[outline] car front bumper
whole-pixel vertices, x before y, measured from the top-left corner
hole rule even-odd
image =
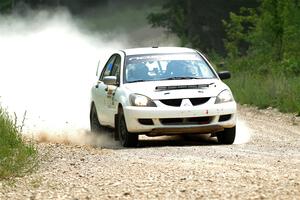
[[[152,136],[177,134],[194,133],[213,133],[221,131],[225,128],[231,128],[235,126],[236,122],[236,102],[227,102],[229,103],[215,104],[204,104],[199,106],[183,107],[142,107],[130,106],[124,107],[124,113],[128,131],[138,133],[145,134]]]

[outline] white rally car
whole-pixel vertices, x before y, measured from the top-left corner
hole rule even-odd
[[[136,146],[138,143],[138,135],[143,134],[150,136],[155,136],[181,134],[210,134],[217,137],[220,144],[232,144],[235,138],[236,122],[236,103],[228,86],[220,80],[230,78],[230,73],[225,71],[217,73],[205,57],[199,52],[193,49],[176,47],[154,47],[152,48],[141,48],[120,50],[113,53],[105,64],[96,84],[93,87],[91,93],[90,118],[91,132],[100,132],[104,125],[115,129],[114,135],[115,139],[120,140],[121,144],[126,147]]]

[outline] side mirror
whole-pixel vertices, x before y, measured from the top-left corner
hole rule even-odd
[[[223,80],[231,78],[231,75],[229,71],[220,71],[222,72],[218,72],[218,76],[219,76],[221,80]]]
[[[117,77],[115,76],[105,76],[103,79],[103,83],[106,85],[117,85]]]

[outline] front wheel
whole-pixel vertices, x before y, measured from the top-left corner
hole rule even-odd
[[[128,132],[124,115],[122,112],[120,112],[118,118],[118,122],[117,127],[118,125],[117,129],[121,145],[124,147],[136,147],[138,143],[138,134],[134,133],[132,133]]]
[[[234,140],[235,140],[236,132],[236,126],[232,127],[234,128],[225,128],[224,131],[221,132],[217,134],[217,138],[219,143],[222,144],[233,144]]]
[[[99,134],[100,133],[103,131],[103,128],[98,119],[97,112],[95,106],[96,105],[92,105],[90,113],[90,126],[91,132]]]

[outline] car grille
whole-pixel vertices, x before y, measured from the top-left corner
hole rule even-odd
[[[179,107],[181,105],[182,99],[168,99],[164,100],[161,100],[159,101],[166,105],[170,106]]]
[[[209,124],[211,122],[212,118],[213,117],[194,117],[192,118],[163,118],[159,119],[162,124],[165,125],[194,125],[205,124]]]
[[[160,102],[166,105],[176,107],[180,107],[183,99],[163,99],[165,100],[160,100]],[[191,98],[189,99],[191,102],[193,106],[195,106],[203,104],[209,101],[210,97],[206,97],[204,98]]]
[[[190,98],[190,100],[193,105],[194,106],[203,104],[209,101],[210,97],[205,97],[207,98]]]

